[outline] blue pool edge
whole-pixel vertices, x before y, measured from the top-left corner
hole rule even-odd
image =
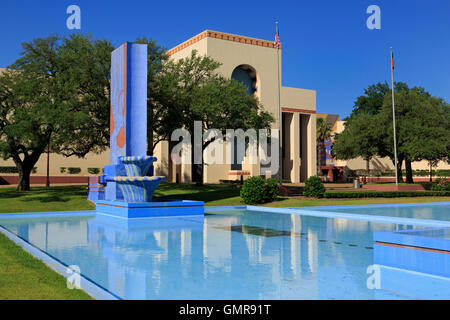
[[[443,227],[450,227],[450,221],[426,219],[419,219],[371,215],[367,215],[351,213],[333,212],[332,209],[337,207],[330,207],[331,211],[319,211],[309,210],[310,207],[283,208],[273,207],[265,207],[259,206],[246,205],[242,206],[211,207],[205,207],[205,213],[212,213],[220,211],[230,211],[249,210],[270,213],[285,214],[289,214],[311,216],[329,218],[353,220],[366,221],[382,223],[390,223],[395,224],[417,226],[442,228]],[[419,206],[424,204],[415,204]],[[429,205],[433,203],[425,203]],[[446,201],[445,204],[450,204]],[[384,206],[382,203],[380,206]],[[376,206],[375,204],[370,206]],[[320,208],[326,208],[325,206]]]
[[[309,210],[310,207],[281,208],[273,207],[266,207],[246,205],[237,205],[235,206],[218,206],[204,207],[206,213],[213,214],[217,212],[225,212],[246,210],[280,214],[289,214],[311,216],[340,219],[367,221],[382,223],[387,223],[428,227],[436,227],[440,228],[445,227],[450,228],[450,221],[446,221],[426,219],[402,218],[396,217],[341,213],[331,211],[338,206],[322,207],[332,209],[329,211],[317,211]],[[15,234],[4,227],[0,225],[0,232],[34,257],[45,263],[50,268],[67,279],[66,271],[68,266],[53,257]],[[119,300],[123,299],[112,293],[88,278],[80,274],[81,284],[81,289],[94,298],[100,300]],[[41,215],[47,215],[51,214],[55,217],[71,215],[76,216],[90,216],[95,214],[95,211],[86,211],[40,212],[34,214]],[[34,213],[10,213],[0,215],[0,217],[9,219],[30,217]],[[445,202],[443,203],[425,203],[427,205],[432,205],[436,204],[447,205],[450,203]],[[397,204],[400,206],[405,205],[409,206],[414,205],[424,205],[424,203],[418,204]],[[369,206],[387,206],[380,203],[380,205],[366,205]]]

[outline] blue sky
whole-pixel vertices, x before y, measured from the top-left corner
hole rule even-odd
[[[273,40],[276,19],[280,24],[280,38],[283,45],[282,59],[283,85],[317,90],[317,112],[345,115],[351,112],[355,99],[370,84],[385,80],[390,81],[389,46],[394,47],[396,65],[395,76],[397,81],[405,81],[411,86],[423,86],[434,95],[450,101],[450,0],[397,0],[381,1],[377,0],[263,1],[134,1],[73,0],[69,1],[31,1],[15,0],[2,3],[0,8],[0,30],[2,42],[0,53],[0,66],[5,67],[19,57],[22,42],[54,33],[66,35],[73,31],[66,29],[66,8],[73,3],[81,7],[81,33],[92,33],[96,39],[110,39],[116,45],[144,36],[150,37],[166,48],[170,48],[200,32],[207,29]],[[381,30],[369,30],[366,26],[366,8],[373,3],[381,8]]]

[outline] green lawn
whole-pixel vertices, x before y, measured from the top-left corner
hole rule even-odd
[[[81,290],[71,290],[66,287],[66,279],[49,268],[41,261],[33,257],[0,233],[0,300],[19,300],[23,299],[30,300],[34,299],[45,300],[49,299],[56,300],[69,300],[91,299],[91,297]]]
[[[90,210],[94,210],[96,206],[86,200],[87,196],[86,186],[65,186],[63,187],[53,187],[48,189],[44,187],[36,187],[28,192],[18,192],[13,188],[0,188],[0,213],[26,212],[67,211]],[[223,206],[244,205],[239,196],[240,189],[233,185],[207,185],[199,186],[187,184],[162,184],[156,189],[155,198],[179,199],[205,201],[205,206]],[[311,199],[289,198],[281,198],[277,201],[264,205],[276,207],[307,206],[343,205],[364,204],[414,203],[431,202],[446,202],[450,201],[450,197],[406,197],[404,198],[371,198],[349,199]]]
[[[450,202],[450,197],[401,197],[399,198],[369,198],[347,199],[305,199],[285,198],[279,201],[273,202],[269,204],[265,204],[264,206],[277,207],[293,207],[326,206],[349,205],[383,204],[415,203],[440,202]]]
[[[87,186],[60,186],[58,187],[53,187],[48,189],[44,187],[35,187],[27,192],[17,192],[15,188],[0,188],[0,213],[27,212],[65,211],[88,210],[92,210],[96,208],[93,204],[86,200],[87,196]]]
[[[4,236],[0,234],[0,299],[91,299],[84,291],[67,289],[65,278],[61,276],[27,253]],[[65,186],[52,188],[36,187],[28,192],[18,192],[13,188],[0,188],[0,213],[94,210],[95,206],[86,200],[87,192],[86,186]],[[243,205],[239,196],[240,189],[232,185],[206,185],[202,186],[190,185],[163,184],[155,191],[155,197],[160,198],[195,200],[205,201],[206,206],[218,206]],[[412,198],[380,198],[358,199],[315,199],[281,198],[277,201],[264,205],[277,207],[314,206],[395,203],[435,202],[450,201],[450,197],[414,197]]]
[[[41,261],[33,257],[0,233],[0,300],[11,299],[17,299],[32,300],[37,299],[68,300],[91,299],[83,290],[69,290],[66,285],[66,279],[49,268]],[[18,192],[13,188],[0,188],[0,213],[26,212],[64,211],[83,210],[91,210],[96,207],[86,200],[86,186],[65,186],[47,189],[42,187],[33,188],[28,192]]]

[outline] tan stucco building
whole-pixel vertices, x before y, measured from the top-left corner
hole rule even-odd
[[[168,51],[171,59],[176,60],[189,57],[194,49],[201,55],[206,55],[222,63],[217,72],[228,78],[233,78],[247,85],[250,93],[256,95],[265,109],[271,113],[276,120],[272,127],[278,129],[278,99],[277,50],[272,41],[258,39],[225,33],[206,30]],[[283,178],[296,182],[303,181],[308,177],[316,174],[316,91],[281,86],[280,93],[282,116]],[[205,166],[204,177],[205,182],[214,183],[222,179],[227,180],[234,180],[241,176],[260,175],[260,164],[249,164],[248,157],[245,157],[241,167],[227,164],[216,164]],[[170,181],[191,182],[191,166],[187,164],[172,166],[169,160],[169,150],[167,141],[157,146],[155,155],[162,161],[156,166],[157,174],[167,175]],[[280,53],[280,71],[281,69],[281,51]]]

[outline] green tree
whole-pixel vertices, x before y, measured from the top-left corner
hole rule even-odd
[[[23,50],[21,57],[0,76],[0,103],[2,111],[0,117],[0,153],[4,159],[12,158],[18,168],[19,174],[18,190],[29,190],[30,186],[29,181],[31,169],[49,144],[52,151],[67,156],[83,157],[89,152],[100,152],[106,149],[109,139],[109,85],[110,53],[114,47],[107,41],[95,41],[89,36],[75,35],[62,39],[55,35],[22,44]]]
[[[370,160],[376,153],[378,141],[378,137],[374,127],[374,120],[372,116],[377,114],[383,105],[384,97],[391,90],[387,82],[371,85],[364,90],[364,95],[357,97],[352,112],[349,117],[345,119],[345,130],[340,135],[338,143],[336,135],[333,147],[333,152],[338,159],[347,160],[358,157],[362,157],[366,162],[366,169],[368,174],[370,174]]]
[[[227,79],[219,76],[210,78],[203,86],[197,87],[194,91],[193,105],[190,110],[196,120],[202,122],[203,133],[210,129],[216,129],[223,133],[228,129],[255,129],[257,133],[259,129],[269,129],[273,119],[272,115],[265,111],[259,102],[253,95],[249,95],[246,87],[240,83],[233,79]],[[214,140],[208,140],[202,142],[202,151],[206,149]],[[200,165],[199,181],[203,181],[203,175],[204,165]]]
[[[45,107],[46,101],[40,96],[34,93],[43,91],[43,84],[36,81],[32,74],[23,73],[8,69],[0,75],[0,153],[4,160],[12,158],[18,170],[19,178],[18,190],[29,190],[29,179],[32,169],[47,146],[51,133],[51,129],[48,124],[50,119],[55,117],[54,112],[49,112]]]
[[[434,97],[422,88],[415,87],[408,90],[402,90],[395,93],[397,137],[397,147],[399,160],[404,158],[406,166],[406,178],[408,183],[413,183],[411,163],[415,161],[427,160],[429,162],[433,162],[437,160],[445,160],[448,156],[448,146],[450,138],[449,111],[449,106],[443,99]],[[392,123],[392,98],[389,92],[385,98],[385,102],[378,116],[378,121],[383,129],[383,145],[379,154],[388,156],[393,160],[393,146],[391,147],[393,139],[392,130],[387,130],[386,125],[389,121]]]
[[[167,54],[166,49],[157,44],[154,40],[143,37],[136,40],[136,43],[147,44],[148,48],[148,76],[147,81],[148,91],[147,104],[148,128],[147,132],[148,142],[148,154],[152,155],[159,142],[170,139],[171,134],[174,129],[182,125],[182,115],[180,101],[178,92],[179,76],[174,70]]]
[[[164,66],[164,73],[162,76],[166,85],[166,91],[173,92],[173,106],[177,113],[175,120],[171,124],[173,129],[185,127],[192,135],[191,140],[192,147],[194,145],[194,138],[192,133],[194,132],[194,121],[199,120],[198,116],[193,109],[196,103],[198,97],[197,90],[209,81],[217,76],[216,70],[221,64],[210,57],[198,55],[197,51],[193,50],[190,56],[175,61],[170,59]],[[191,163],[193,164],[191,168],[192,179],[198,183],[202,183],[202,176],[203,166],[194,164],[194,153],[192,153]]]
[[[351,115],[346,119],[345,130],[340,134],[336,135],[333,151],[338,159],[350,159],[361,155],[368,162],[372,156],[389,157],[397,168],[398,174],[398,181],[403,181],[402,172],[402,164],[405,160],[406,174],[406,182],[413,183],[412,162],[425,160],[434,165],[437,161],[449,159],[450,141],[450,105],[440,98],[434,97],[422,88],[416,87],[410,89],[406,83],[398,82],[395,85],[395,102],[397,149],[398,162],[395,163],[393,134],[392,99],[392,93],[387,84],[378,83],[365,90],[365,95],[358,97]]]
[[[273,120],[272,116],[265,112],[255,96],[248,95],[245,88],[234,80],[226,79],[220,76],[217,70],[221,64],[210,57],[200,55],[194,50],[188,57],[175,61],[169,60],[163,67],[162,77],[167,85],[166,89],[173,97],[173,107],[177,114],[171,118],[171,129],[185,127],[191,133],[192,145],[194,145],[194,121],[202,121],[203,131],[213,128],[220,130],[241,128],[242,129],[255,128],[253,129],[267,128]],[[192,153],[192,179],[199,184],[203,183],[203,164],[194,164],[194,153]],[[207,142],[202,145],[203,151],[211,142]]]
[[[345,127],[344,131],[335,135],[333,147],[333,152],[336,158],[342,160],[347,160],[359,157],[362,157],[366,162],[366,166],[367,174],[370,175],[370,160],[377,154],[379,141],[379,135],[380,133],[376,122],[373,115],[366,113],[360,113],[347,119],[344,125]]]
[[[386,81],[385,83],[378,83],[370,86],[364,90],[364,95],[357,97],[357,98],[354,104],[353,110],[350,117],[356,116],[361,114],[372,115],[376,115],[382,107],[384,100],[385,95],[390,92],[390,88]]]

